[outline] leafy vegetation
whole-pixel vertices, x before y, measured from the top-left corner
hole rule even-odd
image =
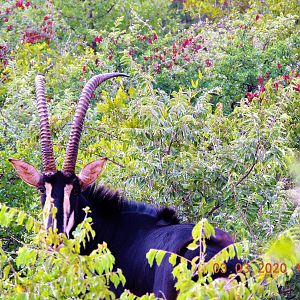
[[[227,249],[205,264],[201,252],[197,261],[189,262],[157,249],[148,254],[149,261],[158,263],[167,256],[173,265],[180,299],[300,299],[300,231],[300,198],[295,188],[299,178],[300,121],[299,6],[296,0],[270,1],[192,1],[110,1],[25,1],[19,0],[2,2],[0,9],[0,198],[1,202],[0,219],[1,250],[0,255],[1,297],[6,299],[72,298],[115,298],[109,287],[110,282],[117,285],[125,281],[120,271],[112,271],[114,260],[106,245],[102,245],[89,256],[79,256],[79,247],[84,238],[92,238],[91,220],[87,219],[78,229],[74,240],[39,230],[40,204],[38,194],[19,180],[8,162],[9,157],[21,158],[41,167],[38,122],[35,100],[34,79],[38,72],[46,72],[46,94],[51,114],[50,121],[58,167],[62,165],[71,122],[82,85],[93,75],[118,70],[130,75],[129,79],[118,79],[108,82],[95,92],[85,125],[77,165],[79,169],[88,162],[105,155],[111,160],[101,178],[102,183],[121,190],[130,199],[175,207],[182,220],[196,223],[193,245],[213,233],[212,225],[226,230],[236,237],[237,247],[246,265],[238,282],[235,277],[227,281],[212,281],[211,275],[232,255],[232,249]],[[134,295],[125,292],[121,299],[134,299]],[[190,278],[197,273],[199,279],[194,282]],[[154,295],[147,295],[142,299],[153,299]],[[54,245],[55,250],[49,253],[48,248]],[[65,242],[59,247],[58,238]]]

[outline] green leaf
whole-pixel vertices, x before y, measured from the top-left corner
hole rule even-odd
[[[115,288],[117,288],[120,282],[120,279],[118,275],[119,274],[113,273],[110,275],[110,280],[114,285]]]
[[[157,265],[160,266],[161,263],[166,253],[166,252],[162,250],[158,250],[155,257]]]
[[[173,253],[172,253],[169,258],[169,260],[170,264],[174,267],[177,261],[177,255]]]
[[[151,268],[153,264],[153,263],[157,250],[154,249],[150,249],[146,255],[147,260],[148,258],[148,262],[150,266]]]
[[[200,247],[199,246],[198,244],[193,242],[194,243],[190,243],[186,248],[190,250],[194,250]]]
[[[30,231],[32,228],[34,224],[34,221],[32,217],[29,217],[26,223],[26,227],[27,231]]]

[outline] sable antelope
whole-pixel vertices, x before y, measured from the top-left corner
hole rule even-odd
[[[147,292],[154,292],[156,296],[163,296],[167,299],[176,299],[172,269],[166,257],[159,268],[156,264],[151,269],[146,258],[146,253],[152,248],[161,249],[179,254],[189,259],[198,255],[198,251],[189,251],[186,247],[192,240],[193,224],[180,224],[175,212],[171,209],[167,208],[158,209],[150,205],[127,200],[118,193],[103,186],[96,186],[95,182],[107,159],[102,157],[85,166],[79,174],[75,175],[75,168],[80,138],[83,127],[84,120],[92,94],[100,83],[113,77],[122,76],[128,76],[121,73],[111,73],[109,74],[97,75],[88,81],[83,90],[77,106],[64,161],[61,172],[57,170],[54,155],[45,97],[44,82],[44,76],[38,75],[36,79],[37,104],[40,121],[40,137],[44,172],[42,174],[33,166],[21,160],[9,159],[19,176],[28,184],[37,188],[40,192],[45,228],[56,228],[59,233],[65,233],[68,237],[72,234],[72,230],[82,221],[85,215],[82,209],[88,206],[92,209],[89,215],[93,220],[93,227],[96,233],[95,239],[87,242],[86,247],[82,249],[81,254],[88,254],[97,247],[98,243],[106,242],[115,258],[115,267],[121,268],[126,278],[125,287],[120,287],[116,292],[118,296],[125,288],[139,296]],[[233,240],[228,233],[216,228],[214,237],[207,240],[206,260],[208,260],[228,245],[233,244]],[[228,261],[227,266],[227,273],[219,275],[226,276],[235,271],[234,265],[239,261],[235,258]],[[53,207],[57,208],[56,217],[53,221],[51,211]]]

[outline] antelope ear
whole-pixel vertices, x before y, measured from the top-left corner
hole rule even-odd
[[[102,170],[107,160],[107,158],[101,158],[97,160],[96,160],[93,162],[86,165],[82,170],[78,176],[80,183],[82,191],[83,191],[90,185],[95,182],[97,178]]]
[[[35,167],[30,164],[25,162],[21,160],[13,159],[9,159],[20,178],[28,184],[35,187],[38,187],[39,182],[42,176],[36,169]]]

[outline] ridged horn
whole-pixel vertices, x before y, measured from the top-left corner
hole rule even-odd
[[[75,114],[72,126],[67,148],[66,153],[66,157],[63,164],[62,171],[65,173],[74,173],[75,169],[78,152],[79,143],[83,127],[85,116],[93,93],[100,84],[106,80],[115,77],[122,76],[129,77],[128,75],[121,73],[105,73],[107,74],[96,75],[89,80],[84,87],[81,94],[79,101],[77,105]]]
[[[54,173],[57,171],[55,163],[53,148],[51,137],[50,125],[49,124],[47,107],[45,93],[45,79],[43,75],[37,75],[35,80],[36,90],[36,96],[38,111],[40,122],[40,140],[42,151],[42,158],[44,170],[45,173]]]

